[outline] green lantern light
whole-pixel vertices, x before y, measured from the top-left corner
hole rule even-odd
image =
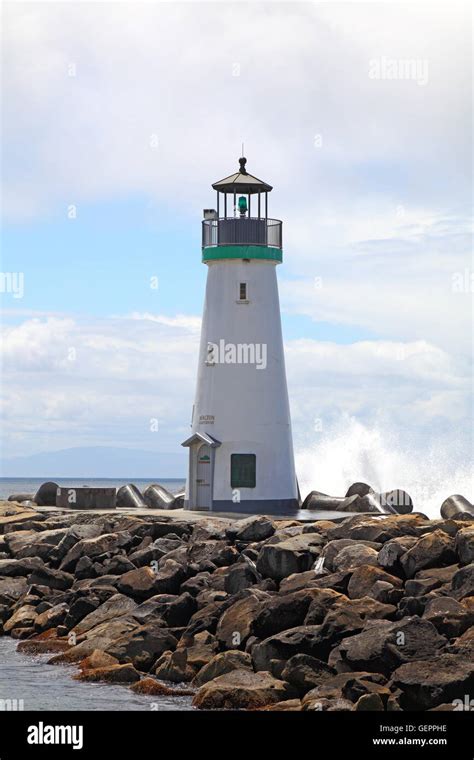
[[[245,215],[247,211],[247,200],[245,196],[240,196],[238,202],[239,211],[241,216],[245,216]]]

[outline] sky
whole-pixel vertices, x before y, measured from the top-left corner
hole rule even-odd
[[[377,488],[409,487],[432,499],[458,491],[472,498],[472,343],[473,335],[471,42],[469,3],[315,3],[7,2],[2,5],[2,396],[4,473],[15,460],[70,448],[117,447],[176,456],[185,473],[185,454],[179,446],[189,433],[206,273],[200,258],[201,210],[216,204],[212,183],[236,170],[243,142],[248,170],[273,185],[268,214],[283,221],[284,259],[278,271],[286,361],[298,475],[303,489],[340,491],[353,480],[371,478]]]

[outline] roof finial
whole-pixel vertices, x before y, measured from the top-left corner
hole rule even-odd
[[[242,156],[243,157],[239,158],[240,170],[239,170],[241,174],[247,174],[247,169],[246,171],[245,165],[247,160],[246,158]]]

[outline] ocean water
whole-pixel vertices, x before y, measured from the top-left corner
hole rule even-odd
[[[16,649],[18,642],[8,637],[0,637],[0,659],[1,667],[0,690],[0,712],[3,708],[4,700],[22,700],[22,709],[28,711],[63,710],[67,711],[82,710],[99,711],[103,710],[132,711],[152,711],[187,710],[194,709],[191,705],[191,697],[164,697],[140,695],[134,693],[125,685],[118,685],[75,681],[71,677],[78,672],[76,666],[62,665],[48,665],[47,660],[51,658],[51,654],[34,655],[18,653]]]
[[[35,493],[41,484],[48,480],[54,480],[59,486],[78,487],[84,486],[97,487],[114,487],[118,488],[128,483],[133,482],[140,490],[142,494],[146,487],[154,483],[158,483],[172,493],[177,493],[185,489],[185,479],[163,479],[159,480],[147,479],[122,480],[114,478],[108,479],[100,479],[94,478],[86,479],[64,478],[5,478],[0,478],[0,499],[5,499],[12,494],[17,493]]]

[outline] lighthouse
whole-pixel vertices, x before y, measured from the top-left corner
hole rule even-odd
[[[273,187],[252,175],[246,169],[246,158],[241,157],[238,171],[212,185],[217,194],[216,209],[204,209],[202,225],[202,260],[208,268],[198,365],[197,384],[191,422],[192,434],[182,445],[189,449],[189,465],[184,506],[190,509],[252,514],[293,514],[299,507],[299,494],[295,471],[290,414],[285,368],[276,268],[282,261],[282,221],[268,217],[268,196]]]

